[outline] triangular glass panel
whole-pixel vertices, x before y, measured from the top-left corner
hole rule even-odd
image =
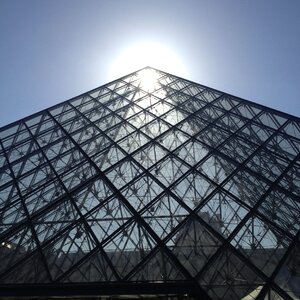
[[[253,152],[257,149],[258,145],[254,144],[247,140],[247,141],[242,139],[238,137],[234,137],[225,142],[218,150],[232,159],[240,163],[244,162]]]
[[[269,141],[266,146],[269,150],[287,159],[292,160],[294,159],[296,155],[300,152],[300,142],[295,139],[290,138],[287,136],[283,136],[282,134],[278,134],[273,137]]]
[[[47,147],[47,145],[51,145],[56,141],[60,140],[61,141],[63,140],[65,136],[62,130],[62,129],[57,127],[57,128],[54,129],[38,135],[36,135],[36,139],[39,146],[43,148]]]
[[[14,231],[12,230],[8,236],[8,234],[0,239],[0,262],[1,260],[0,269],[0,277],[3,272],[7,271],[11,268],[17,263],[25,257],[29,255],[36,249],[36,245],[35,241],[32,237],[32,231],[27,227]]]
[[[258,211],[264,215],[268,219],[275,223],[278,227],[292,235],[296,235],[300,228],[299,218],[300,214],[300,204],[299,200],[296,196],[281,192],[276,189],[274,189],[265,199],[258,208]]]
[[[68,138],[63,135],[61,139],[57,139],[54,143],[45,144],[47,145],[44,147],[43,146],[43,151],[46,156],[49,160],[51,160],[64,153],[72,149],[74,149],[74,143]]]
[[[169,131],[165,134],[159,139],[159,143],[168,150],[171,151],[172,151],[180,146],[188,139],[189,139],[189,136],[188,136],[177,129],[175,128],[170,131]]]
[[[247,124],[243,129],[238,131],[237,134],[242,137],[246,139],[246,140],[250,140],[250,141],[259,145],[266,141],[274,132],[275,131],[267,127],[264,127],[261,125],[253,123],[249,123],[251,124]]]
[[[149,141],[149,140],[146,135],[138,131],[137,131],[133,133],[124,138],[123,140],[119,141],[119,146],[121,146],[127,153],[131,153],[136,151],[136,150],[140,148]]]
[[[144,148],[143,148],[137,153],[133,156],[135,160],[139,163],[145,168],[147,169],[152,166],[163,158],[168,154],[167,150],[163,149],[159,144],[155,143],[151,143],[150,145]]]
[[[142,265],[137,269],[136,269],[135,273],[130,276],[129,280],[131,281],[144,282],[142,281],[151,282],[156,282],[181,281],[186,280],[186,277],[173,260],[168,257],[162,250],[157,250],[148,260],[144,261]]]
[[[189,98],[183,98],[187,101],[184,101],[179,105],[180,109],[181,109],[187,112],[197,112],[206,106],[208,104],[205,102],[197,99],[196,101],[194,98],[187,100]]]
[[[104,94],[108,93],[110,91],[106,88],[103,87],[99,88],[98,88],[90,92],[89,93],[89,94],[91,97],[96,99],[100,97]]]
[[[25,213],[23,205],[20,200],[17,200],[8,205],[6,205],[4,209],[0,210],[0,217],[1,221],[0,226],[0,233],[4,232],[13,226],[17,224],[26,220],[26,213]]]
[[[116,94],[114,97],[115,98],[114,100],[107,103],[106,106],[110,111],[117,111],[122,108],[126,106],[128,107],[128,104],[130,104],[130,102],[123,98],[124,99],[120,99]]]
[[[101,253],[98,249],[98,251],[88,257],[81,263],[77,266],[74,267],[72,271],[62,277],[59,281],[67,283],[78,282],[82,283],[82,282],[86,283],[97,282],[111,282],[116,280],[114,273],[110,267],[107,261]]]
[[[116,166],[113,170],[109,171],[106,175],[109,180],[118,188],[120,188],[141,174],[143,171],[134,161],[130,160],[125,160],[127,161],[122,162]]]
[[[251,173],[245,170],[237,172],[234,176],[230,178],[224,186],[226,190],[237,197],[241,201],[250,206],[254,206],[260,199],[261,195],[262,197],[269,187],[268,183],[261,178],[257,177]]]
[[[188,114],[183,111],[179,109],[173,109],[162,117],[166,122],[172,125],[176,125],[177,124],[186,118],[187,118]]]
[[[75,221],[80,217],[74,206],[71,201],[67,200],[62,202],[55,206],[49,211],[46,211],[46,213],[37,219],[34,219],[33,224],[40,243],[42,243],[56,235],[60,233],[63,229],[71,224]]]
[[[287,124],[287,125],[284,126],[283,131],[293,137],[297,138],[299,141],[300,137],[300,126],[299,122],[290,120]]]
[[[279,263],[281,258],[286,251],[291,241],[281,232],[266,221],[264,221],[256,217],[250,217],[237,233],[231,242],[237,249],[262,271],[267,275],[270,276]]]
[[[26,193],[30,192],[33,188],[40,186],[47,181],[52,180],[53,180],[54,176],[55,176],[53,172],[51,167],[47,164],[46,164],[39,168],[33,170],[29,173],[24,174],[23,176],[19,178],[18,183],[19,183],[19,187],[22,193]]]
[[[13,177],[11,173],[10,169],[8,166],[1,169],[0,179],[1,185],[1,186],[7,184],[8,182],[12,182],[9,184],[12,184]]]
[[[172,196],[168,195],[164,195],[155,201],[149,206],[144,211],[142,215],[143,219],[147,222],[156,234],[162,239],[163,239],[172,232],[175,228],[183,219],[189,215],[189,212],[176,201]]]
[[[107,88],[104,88],[106,89],[97,96],[97,100],[99,103],[104,104],[106,105],[110,103],[110,101],[111,101],[117,98],[118,96],[118,95],[114,93]],[[93,93],[92,96],[94,95]]]
[[[52,180],[52,181],[44,185],[39,188],[33,189],[29,187],[27,190],[28,194],[26,195],[25,200],[26,207],[30,215],[41,209],[46,208],[46,206],[55,202],[59,199],[61,199],[65,194],[65,192],[62,186],[58,180]]]
[[[99,242],[99,243],[103,243],[106,239],[114,233],[124,224],[130,219],[132,218],[132,213],[128,209],[124,203],[116,197],[102,203],[89,214],[85,216],[85,220],[90,227],[94,233]]]
[[[79,223],[74,226],[65,230],[55,239],[49,243],[42,249],[45,257],[47,261],[48,267],[52,277],[55,280],[65,272],[67,271],[75,264],[87,254],[95,248],[95,241],[91,238],[90,234],[82,223]]]
[[[71,169],[71,170],[61,175],[61,178],[63,183],[68,190],[71,191],[74,189],[79,187],[89,181],[92,177],[96,175],[96,171],[92,164],[88,162],[82,161],[81,164],[77,165],[75,169]]]
[[[208,154],[210,149],[196,140],[192,139],[183,145],[178,149],[175,152],[175,154],[187,163],[192,166],[199,162],[201,160]]]
[[[96,104],[98,103],[94,103],[93,102],[94,108],[89,107],[90,110],[88,112],[82,111],[89,120],[89,121],[94,122],[98,122],[96,121],[101,120],[110,113],[110,110],[103,107],[103,106]],[[88,109],[87,107],[84,109]]]
[[[181,92],[183,92],[191,96],[194,96],[198,94],[203,91],[204,88],[198,85],[192,84],[190,84],[190,85],[183,89]]]
[[[174,107],[164,101],[159,101],[154,105],[150,107],[147,110],[153,115],[158,116],[167,115],[165,114],[171,110]],[[167,121],[164,117],[161,118]]]
[[[78,144],[83,145],[92,141],[95,136],[99,134],[100,132],[98,128],[94,126],[90,125],[86,124],[88,125],[83,129],[85,130],[78,131],[71,134],[71,138]]]
[[[215,185],[205,178],[197,173],[193,172],[183,178],[172,190],[179,198],[183,203],[193,209],[201,203],[214,189]]]
[[[128,123],[121,122],[123,123],[118,123],[118,124],[112,127],[108,130],[107,129],[106,134],[111,140],[116,142],[117,141],[122,138],[123,138],[133,132],[135,129],[133,126]]]
[[[163,133],[170,128],[170,125],[160,119],[155,119],[155,120],[145,126],[141,128],[141,131],[147,135],[151,138],[155,138],[159,136]]]
[[[277,129],[287,121],[287,118],[276,114],[275,113],[263,112],[255,119],[255,122],[260,123],[269,127],[274,128],[272,129]]]
[[[123,278],[127,274],[150,252],[154,248],[156,244],[152,237],[143,226],[136,222],[133,222],[127,226],[122,228],[121,232],[110,240],[104,247],[104,248],[114,267],[118,274]]]
[[[214,261],[208,264],[203,273],[202,271],[199,280],[199,282],[202,288],[207,291],[208,295],[213,299],[240,299],[264,284],[264,280],[261,278],[240,259],[229,250],[224,249],[214,260]]]
[[[133,104],[130,104],[121,109],[116,112],[121,118],[126,119],[127,119],[136,114],[140,112],[141,110],[142,109],[138,106]]]
[[[232,162],[230,160],[226,159],[222,156],[216,155],[211,155],[202,163],[198,166],[197,165],[197,170],[202,174],[206,176],[212,180],[217,184],[219,184],[224,181],[224,179],[228,177],[236,168],[236,165]]]
[[[21,284],[28,283],[32,284],[41,283],[49,283],[50,281],[49,275],[47,271],[44,263],[39,252],[36,252],[28,258],[18,266],[14,268],[7,274],[0,279],[1,282],[7,284]]]
[[[7,152],[9,162],[12,163],[15,161],[20,161],[20,159],[22,159],[21,162],[25,163],[26,162],[26,158],[29,159],[31,158],[27,158],[29,154],[36,151],[38,148],[37,144],[33,141],[31,140],[24,143],[16,145],[15,147],[11,147],[10,149],[11,150]],[[31,157],[34,157],[36,155],[31,155]],[[35,164],[35,168],[37,165],[39,164]],[[22,168],[20,167],[20,165],[18,169]]]
[[[217,99],[219,100],[214,101],[213,105],[224,109],[227,111],[230,110],[239,104],[239,101],[233,97],[229,97],[225,95],[222,96]],[[240,103],[239,108],[244,107],[245,105]],[[233,112],[238,108],[236,108],[232,110]],[[244,116],[243,113],[240,113],[240,114]]]
[[[196,98],[200,99],[206,102],[211,102],[221,96],[221,93],[219,92],[208,89],[207,89],[203,91],[196,96]]]
[[[85,214],[93,209],[100,204],[108,197],[112,194],[112,192],[105,182],[99,178],[91,183],[86,187],[78,192],[74,193],[73,198],[77,206],[80,210],[82,214]]]
[[[242,127],[246,122],[247,121],[242,118],[237,116],[237,115],[229,113],[227,113],[221,118],[217,120],[216,124],[225,129],[233,133],[235,132]]]
[[[123,188],[122,193],[126,199],[130,204],[132,206],[138,211],[142,209],[147,205],[159,194],[163,191],[162,187],[157,184],[153,179],[148,176],[144,176],[138,180],[135,181],[124,189]]]
[[[9,205],[13,203],[19,198],[16,186],[15,185],[12,181],[11,183],[3,185],[0,188],[0,209],[2,212],[0,213],[4,213],[3,212],[2,210],[6,208],[4,207],[9,207]]]
[[[109,114],[109,115],[105,117],[98,121],[94,122],[94,125],[98,127],[101,131],[105,131],[113,127],[117,124],[119,124],[122,120],[122,119],[113,114]]]
[[[272,154],[267,151],[263,149],[258,152],[255,155],[252,159],[247,162],[246,166],[248,167],[255,172],[256,172],[262,175],[266,178],[270,180],[275,181],[283,171],[284,171],[288,164],[288,161],[274,154]]]
[[[296,163],[289,169],[289,171],[285,173],[285,174],[279,182],[279,185],[284,188],[289,192],[292,193],[297,196],[300,195],[300,159],[298,159]]]
[[[70,107],[69,103],[61,103],[50,109],[49,112],[52,116],[56,116],[61,114],[71,109],[71,105]],[[84,102],[84,98],[82,97],[76,97],[77,98],[70,103],[75,106],[82,104]],[[48,114],[47,117],[46,116],[45,120],[50,120],[50,118]]]
[[[108,138],[107,138],[103,135],[99,134],[93,138],[88,140],[88,141],[81,145],[82,149],[85,153],[91,157],[98,153],[100,151],[111,146],[111,143]]]
[[[151,174],[154,176],[166,186],[168,186],[181,177],[188,169],[186,165],[181,161],[175,157],[173,156],[169,156],[161,162],[149,172],[153,173]]]
[[[199,141],[204,143],[209,146],[214,148],[218,146],[227,139],[230,135],[230,133],[220,128],[213,125],[210,126],[205,128],[205,130],[201,131],[202,132],[195,137],[199,140]]]
[[[192,276],[198,274],[203,267],[207,263],[209,258],[215,253],[222,243],[204,226],[197,220],[193,217],[189,217],[170,239],[166,243],[167,246]]]
[[[206,120],[209,122],[213,122],[216,120],[217,120],[216,123],[220,122],[221,121],[216,119],[219,119],[224,113],[224,111],[214,106],[210,105],[209,105],[205,107],[198,112],[198,115],[205,120]],[[221,118],[224,119],[225,117]]]
[[[135,103],[140,107],[144,109],[149,108],[147,107],[151,106],[159,101],[160,99],[150,94],[151,95],[146,95],[145,92],[141,91],[136,92],[139,93],[141,93],[142,97],[137,98],[136,96],[134,99],[137,99]],[[147,96],[142,96],[145,95]]]
[[[7,127],[9,128],[4,128],[0,130],[0,136],[1,140],[5,141],[8,140],[8,136],[9,137],[16,133],[19,127],[19,124],[12,126]]]
[[[190,136],[194,136],[198,134],[206,127],[208,126],[208,123],[205,121],[197,117],[198,116],[191,115],[188,119],[183,121],[176,125],[176,127],[180,129],[182,131],[190,135]]]
[[[118,147],[114,145],[107,148],[103,151],[102,150],[99,154],[97,153],[92,159],[97,165],[98,168],[102,171],[106,170],[117,163],[118,162],[125,157],[125,155],[122,150]]]
[[[275,278],[275,283],[283,290],[293,299],[298,299],[300,295],[300,287],[299,283],[300,271],[299,267],[300,265],[300,241],[297,237],[293,246],[288,251],[288,255],[284,259],[279,270],[278,270],[277,274]]]
[[[210,197],[210,199],[198,209],[196,211],[200,218],[204,221],[217,232],[223,235],[224,238],[227,238],[238,225],[242,221],[249,211],[250,210],[243,206],[239,202],[229,195],[222,192],[217,192]]]
[[[140,113],[134,116],[129,119],[128,118],[128,122],[137,128],[139,128],[147,124],[153,120],[154,118],[155,117],[151,114],[150,114],[145,110]]]

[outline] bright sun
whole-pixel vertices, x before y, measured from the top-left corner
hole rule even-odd
[[[150,69],[145,69],[140,72],[141,83],[141,88],[145,90],[145,91],[152,92],[155,88],[155,87],[157,80],[157,76],[155,72],[154,72]]]
[[[149,42],[145,42],[132,45],[121,52],[114,62],[109,73],[109,76],[111,80],[127,74],[147,66],[149,66],[183,77],[187,77],[186,70],[184,65],[176,53],[170,49],[158,43]]]

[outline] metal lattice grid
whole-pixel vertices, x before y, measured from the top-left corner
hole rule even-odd
[[[0,295],[79,295],[128,294],[133,288],[136,294],[192,294],[207,299],[297,299],[300,295],[299,219],[300,215],[300,119],[148,67],[108,84],[4,127],[0,131]]]

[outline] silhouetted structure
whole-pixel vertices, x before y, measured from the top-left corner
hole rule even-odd
[[[108,84],[4,127],[0,129],[0,296],[48,297],[53,296],[114,297],[123,295],[157,297],[211,299],[295,299],[300,296],[300,220],[300,119],[151,68],[145,68]]]

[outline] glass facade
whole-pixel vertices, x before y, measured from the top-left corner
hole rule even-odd
[[[58,286],[77,295],[130,294],[148,294],[193,295],[199,299],[299,299],[300,292],[300,119],[148,67],[108,84],[4,127],[0,131],[0,296],[63,295]]]

